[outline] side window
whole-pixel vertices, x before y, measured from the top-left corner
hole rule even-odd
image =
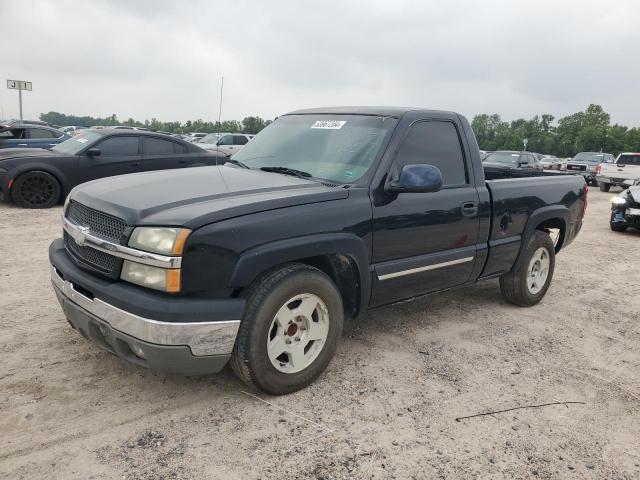
[[[114,136],[116,137],[111,137],[101,142],[96,147],[101,149],[101,156],[128,156],[139,155],[139,136]]]
[[[400,168],[405,165],[414,164],[429,164],[439,168],[443,178],[443,186],[460,186],[467,183],[467,179],[464,159],[457,130],[453,123],[445,121],[421,121],[413,125],[410,131],[403,141],[396,155],[395,164]]]
[[[621,155],[618,161],[618,164],[623,165],[627,165],[640,166],[640,155]]]
[[[52,131],[44,129],[36,128],[30,128],[27,130],[30,139],[43,139],[56,138],[56,137]]]
[[[528,155],[528,162],[530,166],[535,166],[537,163],[537,159],[535,155]]]
[[[171,142],[173,143],[174,153],[179,154],[184,154],[188,153],[188,149],[185,145],[175,142]]]
[[[172,155],[174,152],[174,142],[169,141],[162,139],[150,137],[143,137],[143,155]]]
[[[233,136],[231,135],[225,135],[219,140],[218,145],[233,145]]]
[[[0,132],[0,138],[3,139],[21,139],[23,138],[24,130],[22,129],[10,129],[12,130],[7,130]]]
[[[233,138],[233,144],[236,145],[245,145],[248,141],[247,137],[246,137],[242,135],[234,135]]]

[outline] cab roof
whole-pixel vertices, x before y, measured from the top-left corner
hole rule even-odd
[[[458,115],[454,112],[414,108],[400,107],[368,106],[343,106],[341,107],[330,107],[303,109],[290,112],[285,115],[304,114],[321,114],[366,115],[399,118],[409,112],[419,112]]]

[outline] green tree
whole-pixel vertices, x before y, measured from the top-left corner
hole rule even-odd
[[[249,134],[256,134],[262,130],[266,126],[266,122],[262,118],[258,116],[251,116],[245,117],[242,121],[242,132]]]

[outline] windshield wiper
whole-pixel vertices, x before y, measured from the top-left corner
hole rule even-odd
[[[240,167],[243,168],[249,169],[251,167],[249,167],[245,164],[237,160],[229,159],[227,159],[225,163],[229,163]]]
[[[287,175],[295,176],[299,178],[309,178],[313,176],[310,173],[303,171],[282,166],[269,166],[265,167],[261,167],[260,170],[268,172],[272,172],[279,173]]]

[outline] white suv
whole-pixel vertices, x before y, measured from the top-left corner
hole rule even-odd
[[[619,154],[614,163],[605,163],[598,165],[596,173],[596,178],[601,191],[608,192],[611,186],[621,186],[626,189],[625,180],[633,180],[640,179],[640,153],[633,153],[628,152]]]
[[[215,150],[220,152],[227,156],[230,156],[236,153],[254,137],[254,135],[235,133],[224,133],[216,134],[210,134],[203,138],[198,142],[198,146],[207,150]]]

